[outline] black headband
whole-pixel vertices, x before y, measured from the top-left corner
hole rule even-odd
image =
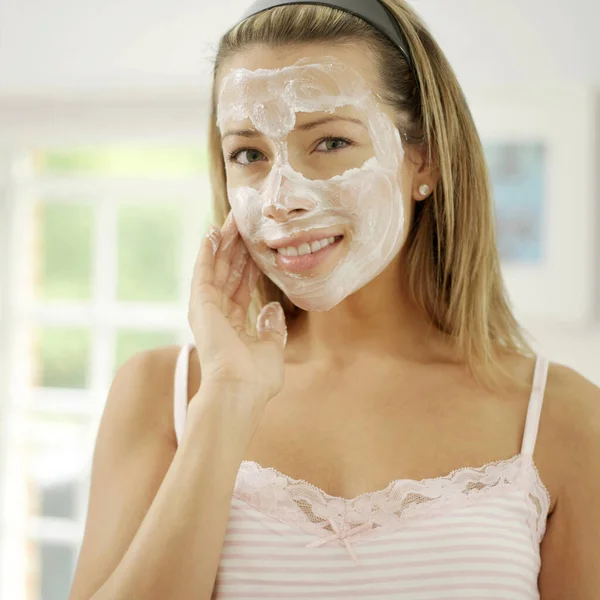
[[[377,0],[337,0],[333,1],[315,0],[256,0],[249,8],[242,17],[241,21],[272,8],[287,5],[320,5],[338,9],[351,14],[364,20],[391,40],[404,56],[414,74],[414,68],[407,41],[397,21],[386,6]]]

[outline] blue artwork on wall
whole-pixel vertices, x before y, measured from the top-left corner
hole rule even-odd
[[[496,213],[499,251],[502,261],[508,263],[538,263],[543,260],[545,203],[546,191],[546,155],[544,145],[540,143],[522,142],[495,142],[483,144],[490,174]]]

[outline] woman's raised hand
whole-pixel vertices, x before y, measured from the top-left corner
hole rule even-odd
[[[243,393],[244,401],[253,402],[260,411],[282,389],[284,378],[284,366],[283,353],[287,335],[284,312],[279,302],[273,302],[266,305],[261,311],[257,321],[257,336],[250,334],[246,328],[246,319],[252,293],[259,275],[259,270],[249,253],[240,235],[232,213],[230,213],[221,231],[212,225],[202,244],[194,268],[191,289],[188,319],[196,344],[201,368],[202,386],[209,384],[234,389]]]

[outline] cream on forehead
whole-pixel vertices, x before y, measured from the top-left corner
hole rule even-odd
[[[344,106],[361,106],[371,95],[370,90],[358,72],[335,59],[326,59],[321,63],[309,63],[305,58],[293,65],[278,69],[259,69],[255,70],[239,69],[234,70],[223,79],[219,95],[217,123],[220,129],[226,121],[242,121],[249,118],[257,130],[274,139],[278,139],[287,135],[295,126],[297,112],[334,112],[336,108]]]
[[[218,101],[218,122],[220,129],[225,123],[249,120],[257,130],[271,139],[274,145],[274,153],[268,173],[256,182],[234,186],[228,181],[229,200],[241,233],[253,258],[261,269],[295,304],[307,310],[328,310],[370,281],[388,265],[400,249],[404,236],[404,206],[398,180],[404,152],[398,130],[378,105],[375,97],[358,72],[341,62],[327,58],[318,64],[304,60],[283,69],[234,70],[223,79]],[[328,179],[309,179],[302,172],[302,164],[295,168],[289,163],[287,135],[295,128],[297,112],[333,112],[343,106],[355,107],[366,122],[374,152],[364,163]],[[327,273],[294,274],[279,268],[273,251],[265,247],[265,241],[330,227],[343,227],[346,252]],[[265,208],[270,206],[284,212],[293,209],[299,215],[282,221],[266,217]]]

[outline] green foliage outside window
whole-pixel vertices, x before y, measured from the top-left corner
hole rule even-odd
[[[142,205],[121,205],[118,222],[118,274],[117,295],[118,301],[157,302],[174,302],[178,300],[180,275],[181,243],[183,224],[181,206],[176,204],[156,204]]]
[[[205,150],[196,146],[171,145],[151,146],[142,146],[135,144],[120,144],[118,145],[68,147],[34,152],[34,166],[39,173],[50,174],[86,175],[117,176],[149,176],[174,177],[190,175],[196,175],[205,171],[207,163],[207,154]]]
[[[89,329],[76,327],[47,326],[37,330],[34,343],[34,355],[37,368],[33,384],[38,387],[82,389],[88,387],[91,352],[91,333]]]
[[[39,242],[37,254],[37,270],[34,283],[37,297],[44,300],[90,300],[92,296],[92,278],[94,213],[91,205],[82,204],[45,202],[39,206],[38,218],[39,228]]]
[[[116,288],[110,292],[117,302],[128,302],[172,304],[180,300],[182,247],[185,219],[185,204],[179,199],[150,200],[130,202],[124,197],[118,207],[116,230],[107,236],[107,240],[117,239],[117,247],[109,254],[116,256]],[[78,203],[78,198],[66,200],[41,199],[37,207],[36,222],[34,287],[36,298],[44,302],[75,302],[87,304],[93,300],[95,253],[107,251],[101,239],[96,239],[97,208],[89,201]],[[130,145],[65,148],[33,151],[34,170],[41,176],[78,178],[142,177],[174,178],[203,175],[207,164],[205,150],[183,145],[144,146]],[[34,385],[45,387],[86,388],[89,384],[92,338],[89,328],[59,327],[43,327],[36,332],[34,351],[36,375]],[[122,330],[115,332],[115,369],[130,356],[144,349],[177,343],[177,333],[155,328],[149,331]],[[209,217],[209,199],[205,198],[207,226]]]

